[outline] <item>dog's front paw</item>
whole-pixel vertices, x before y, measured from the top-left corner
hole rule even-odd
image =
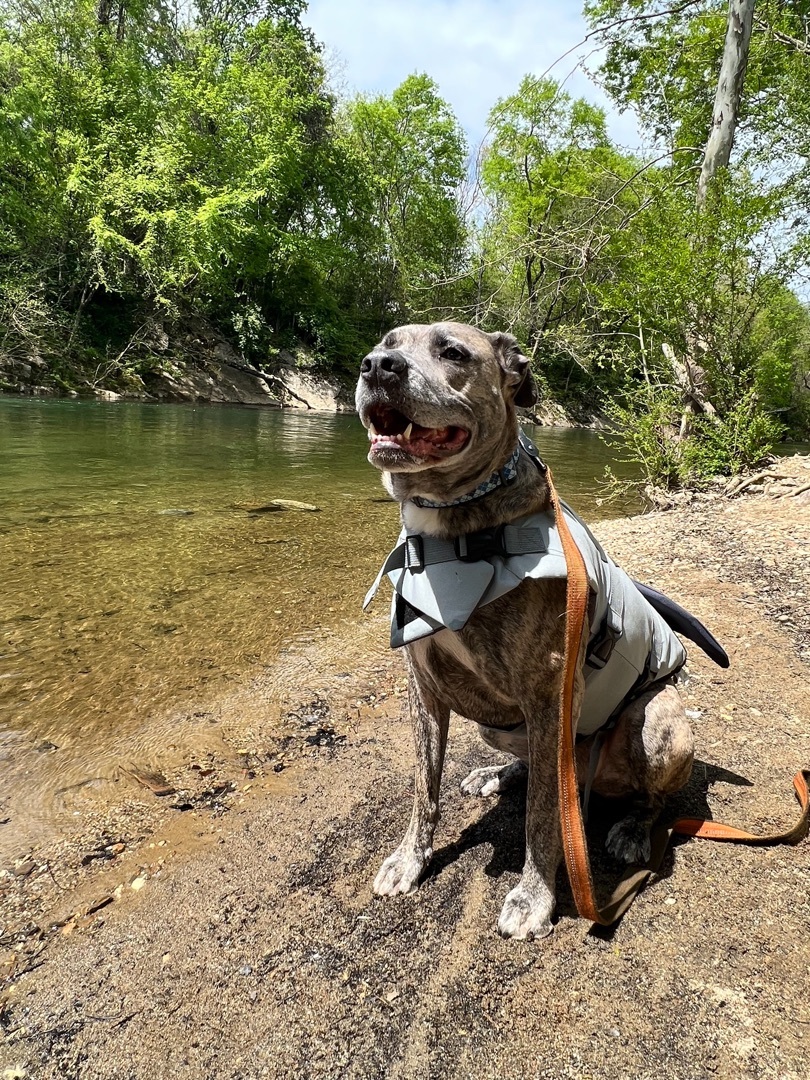
[[[651,824],[648,818],[642,819],[633,815],[629,815],[615,824],[608,833],[605,843],[606,848],[610,855],[620,861],[630,865],[645,865],[649,861],[651,853],[651,841],[650,832]]]
[[[527,774],[527,768],[520,760],[504,765],[494,766],[475,769],[462,781],[460,786],[462,793],[472,796],[486,797],[502,793],[521,779]]]
[[[554,903],[545,886],[532,890],[522,882],[507,895],[498,923],[498,932],[504,937],[510,937],[518,939],[538,939],[546,936],[552,931],[551,916],[553,912]]]
[[[415,890],[419,880],[432,855],[432,849],[421,851],[410,846],[401,845],[395,852],[384,861],[373,883],[373,891],[379,896],[390,896],[409,893]]]

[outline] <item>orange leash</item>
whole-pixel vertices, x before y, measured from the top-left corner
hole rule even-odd
[[[563,687],[560,702],[558,745],[558,794],[564,856],[578,915],[600,925],[611,925],[625,912],[650,876],[660,865],[672,834],[761,845],[797,843],[806,836],[810,825],[810,770],[800,770],[793,779],[794,788],[802,809],[801,817],[790,830],[777,834],[759,836],[718,822],[692,818],[681,818],[668,828],[658,828],[653,832],[651,857],[647,866],[627,870],[605,905],[600,907],[596,900],[581,810],[574,752],[576,721],[574,710],[575,685],[587,611],[589,588],[584,559],[572,536],[562,511],[550,470],[545,473],[567,568],[567,592]]]
[[[801,816],[792,828],[782,833],[757,835],[741,829],[711,820],[687,817],[678,819],[671,826],[673,833],[699,838],[742,843],[764,846],[779,844],[797,844],[807,835],[810,821],[810,770],[800,770],[793,777],[794,790],[802,810]]]

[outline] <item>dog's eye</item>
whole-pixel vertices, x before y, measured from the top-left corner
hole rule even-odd
[[[441,357],[450,361],[464,361],[469,358],[466,352],[454,346],[448,346],[441,350]]]

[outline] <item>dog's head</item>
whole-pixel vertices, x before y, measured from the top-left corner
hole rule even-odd
[[[416,488],[446,493],[449,489],[501,464],[496,458],[512,451],[517,435],[515,406],[528,407],[536,401],[536,389],[526,359],[513,336],[503,333],[490,334],[460,323],[445,322],[428,325],[409,325],[393,330],[363,359],[356,394],[357,410],[370,438],[369,461],[384,472],[396,475],[431,472],[416,484],[407,484],[410,494],[418,493]]]

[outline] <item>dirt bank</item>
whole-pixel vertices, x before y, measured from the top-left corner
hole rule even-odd
[[[32,345],[24,355],[0,352],[0,392],[36,396],[96,397],[107,402],[122,399],[153,401],[223,403],[332,412],[353,410],[353,376],[345,371],[325,372],[301,341],[293,351],[278,348],[261,368],[249,363],[227,339],[205,320],[195,317],[170,326],[149,319],[117,359],[52,343],[42,351]]]
[[[230,341],[204,320],[195,319],[176,327],[165,328],[162,323],[148,323],[127,362],[105,360],[80,354],[69,359],[53,349],[46,360],[35,348],[21,357],[0,352],[0,393],[40,396],[95,397],[103,401],[130,400],[248,405],[322,412],[354,411],[354,390],[359,362],[328,371],[301,340],[293,349],[276,349],[261,368],[247,361]],[[525,415],[538,426],[604,428],[604,417],[594,409],[574,402],[563,404],[546,398]]]
[[[434,867],[417,894],[395,901],[378,901],[369,892],[376,866],[401,836],[410,806],[410,735],[404,715],[400,658],[385,651],[385,613],[380,611],[349,640],[326,641],[303,651],[288,686],[288,713],[271,718],[261,684],[244,689],[228,703],[239,738],[253,740],[178,793],[160,799],[145,789],[106,819],[100,809],[93,836],[115,846],[116,830],[129,829],[123,847],[80,865],[91,834],[86,830],[5,875],[0,1062],[8,1077],[234,1079],[266,1077],[650,1078],[806,1080],[810,1055],[810,1008],[802,980],[810,962],[810,841],[795,848],[759,849],[689,841],[676,844],[659,875],[612,932],[593,932],[574,916],[569,890],[561,873],[557,925],[553,936],[537,944],[502,941],[494,930],[500,904],[519,876],[522,859],[522,792],[487,802],[464,799],[457,788],[467,769],[492,757],[462,721],[453,722]],[[660,585],[706,620],[733,657],[725,673],[693,651],[685,694],[697,737],[698,759],[690,786],[667,808],[772,830],[794,820],[791,773],[810,764],[810,502],[807,493],[793,497],[746,496],[598,526],[599,538],[635,576]],[[601,804],[593,828],[593,851],[615,811]],[[604,884],[618,869],[597,853],[598,877]]]

